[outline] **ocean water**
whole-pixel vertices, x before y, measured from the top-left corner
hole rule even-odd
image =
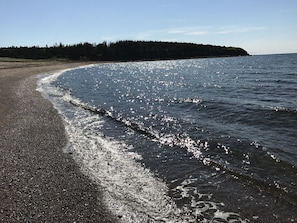
[[[297,54],[182,60],[96,64],[40,77],[38,90],[51,101],[64,119],[69,142],[64,152],[70,153],[86,175],[99,184],[104,194],[105,205],[123,222],[297,222]]]

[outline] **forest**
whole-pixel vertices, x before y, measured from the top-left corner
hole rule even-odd
[[[131,61],[154,60],[177,59],[202,58],[213,57],[245,56],[249,55],[244,49],[236,47],[231,47],[208,45],[189,43],[150,41],[134,41],[126,40],[124,41],[119,41],[111,43],[104,42],[99,44],[81,43],[72,45],[56,44],[52,46],[41,47],[37,46],[29,47],[19,47],[11,46],[13,47],[0,48],[0,57],[4,57],[28,59],[62,59],[73,60],[96,61]]]

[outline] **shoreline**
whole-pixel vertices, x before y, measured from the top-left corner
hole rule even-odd
[[[79,167],[69,154],[64,153],[63,149],[67,143],[67,137],[62,119],[51,103],[44,98],[37,90],[37,75],[90,64],[86,62],[75,63],[51,62],[0,62],[0,133],[1,137],[0,142],[1,159],[0,166],[0,197],[1,201],[0,208],[0,220],[6,222],[113,222],[117,222],[117,218],[110,213],[102,202],[102,194],[99,186],[94,183],[81,172]]]

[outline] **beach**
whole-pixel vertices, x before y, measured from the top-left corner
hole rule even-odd
[[[0,222],[116,222],[116,217],[112,216],[101,201],[102,194],[99,186],[95,184],[88,178],[81,173],[80,169],[69,154],[62,152],[67,143],[67,138],[62,119],[49,101],[43,98],[40,92],[36,91],[38,74],[43,74],[87,64],[88,63],[70,63],[53,61],[47,62],[31,61],[27,62],[0,62],[0,150],[1,154],[0,171]]]
[[[48,62],[21,60],[7,62],[0,57],[0,222],[198,222],[255,222],[259,223],[274,222],[296,222],[297,189],[296,152],[296,60],[297,54],[243,57],[124,63],[93,64],[87,63]],[[62,72],[65,68],[77,68]]]

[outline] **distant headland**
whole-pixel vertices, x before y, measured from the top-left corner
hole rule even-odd
[[[124,41],[119,41],[111,43],[104,42],[99,44],[81,43],[72,45],[56,44],[50,47],[41,47],[37,46],[29,47],[13,47],[0,48],[0,57],[4,57],[28,59],[61,59],[83,61],[133,61],[156,60],[182,59],[199,58],[220,57],[243,56],[248,56],[249,54],[244,49],[236,47],[231,47],[208,45],[190,43],[176,42],[144,41],[136,41],[126,40]]]

